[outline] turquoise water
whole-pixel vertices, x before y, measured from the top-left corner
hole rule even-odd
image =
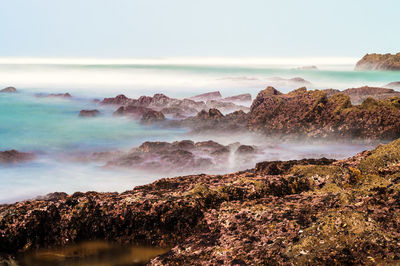
[[[57,191],[71,192],[92,190],[103,191],[124,191],[138,185],[148,183],[166,175],[163,173],[149,174],[132,170],[106,170],[94,163],[78,162],[70,159],[80,153],[118,149],[125,150],[138,145],[145,141],[172,141],[188,138],[183,130],[169,130],[142,126],[136,121],[111,115],[115,107],[98,106],[91,100],[123,93],[131,97],[161,93],[180,98],[219,89],[224,96],[250,92],[254,96],[262,89],[271,83],[271,77],[293,78],[301,77],[313,83],[309,88],[334,88],[343,89],[365,85],[380,86],[393,81],[400,81],[400,72],[353,72],[353,65],[317,65],[319,70],[298,70],[292,68],[300,65],[240,65],[220,64],[215,65],[195,64],[185,65],[165,63],[162,64],[61,64],[8,64],[0,63],[0,87],[15,86],[21,92],[17,94],[0,94],[0,150],[16,149],[22,151],[33,152],[38,156],[35,161],[16,165],[0,166],[0,202],[11,202]],[[256,160],[297,159],[307,157],[326,157],[343,158],[372,147],[366,144],[308,144],[298,143],[281,145],[249,136],[231,134],[230,137],[206,136],[197,137],[196,141],[213,139],[225,145],[237,141],[246,144],[265,145],[265,152]],[[72,93],[74,99],[38,98],[33,95],[40,92],[49,93]],[[99,118],[78,118],[80,109],[99,109],[102,114]],[[296,88],[282,85],[275,87],[285,92]],[[224,172],[238,170],[228,164]]]

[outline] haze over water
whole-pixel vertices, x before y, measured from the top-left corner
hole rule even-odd
[[[321,89],[328,88],[343,89],[365,85],[374,86],[382,86],[390,82],[400,80],[400,74],[395,72],[365,72],[353,71],[354,65],[357,59],[349,58],[260,58],[212,58],[204,59],[188,58],[112,60],[88,59],[4,59],[0,60],[0,87],[15,86],[21,93],[0,95],[0,151],[13,149],[37,153],[37,161],[15,165],[0,166],[0,203],[25,199],[56,191],[64,191],[68,193],[91,190],[102,191],[124,191],[137,185],[151,182],[161,177],[165,177],[165,173],[153,174],[142,173],[132,170],[106,170],[100,165],[83,163],[67,159],[82,152],[102,151],[116,149],[127,150],[146,141],[174,141],[192,137],[185,136],[185,131],[178,129],[163,129],[144,126],[137,122],[124,118],[117,118],[112,116],[115,107],[102,107],[92,102],[93,98],[113,97],[122,93],[130,97],[163,93],[171,97],[182,98],[205,92],[219,90],[223,96],[230,96],[241,93],[251,93],[254,98],[260,90],[271,84],[271,79],[275,77],[288,78],[301,77],[312,83],[308,89]],[[258,160],[299,159],[306,157],[320,157],[343,158],[372,147],[368,144],[317,144],[313,145],[300,143],[280,144],[272,143]],[[254,144],[258,142],[250,136],[232,136],[212,139],[226,145],[236,141],[246,144]],[[38,98],[33,95],[37,93],[64,93],[69,92],[75,97],[71,100]],[[79,110],[99,108],[104,115],[93,119],[78,119]],[[281,85],[275,87],[283,92],[291,91],[297,87]],[[297,67],[316,65],[319,70],[302,70]],[[211,136],[201,136],[193,140],[209,140]],[[242,170],[227,165],[226,171]]]

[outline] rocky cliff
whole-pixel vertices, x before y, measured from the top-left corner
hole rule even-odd
[[[357,62],[355,69],[356,70],[400,70],[400,53],[394,54],[378,54],[375,53],[371,54],[366,54],[361,60]]]

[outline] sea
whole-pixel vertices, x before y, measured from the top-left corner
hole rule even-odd
[[[129,97],[162,93],[174,98],[183,98],[211,91],[220,91],[224,97],[247,93],[255,97],[259,91],[270,85],[284,93],[297,88],[295,84],[275,81],[300,77],[307,81],[307,89],[344,89],[363,86],[383,86],[389,82],[400,81],[400,73],[391,71],[355,71],[354,66],[358,58],[236,58],[149,58],[127,59],[61,58],[0,58],[0,89],[10,86],[17,88],[19,94],[0,93],[0,151],[15,149],[19,151],[36,153],[36,160],[18,164],[0,164],[0,204],[29,199],[52,192],[100,191],[123,192],[136,186],[152,182],[168,174],[164,173],[151,174],[130,169],[107,169],[101,164],[84,162],[73,158],[82,153],[113,150],[128,150],[146,141],[172,141],[193,138],[186,135],[188,130],[145,126],[134,120],[111,115],[116,107],[100,106],[93,100],[124,94]],[[345,158],[372,147],[370,143],[278,143],[267,136],[262,141],[266,150],[258,160],[281,160],[317,157]],[[244,144],[260,144],[260,139],[249,136],[230,134],[229,137],[220,137],[216,140],[226,145],[238,141]],[[77,116],[82,109],[99,109],[103,115],[92,119],[82,119]],[[38,93],[68,93],[72,95],[71,99],[36,97]],[[196,140],[214,140],[213,136],[195,136]],[[225,171],[245,170],[228,164]]]

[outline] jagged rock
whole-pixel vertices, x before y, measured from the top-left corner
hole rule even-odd
[[[7,87],[1,90],[0,89],[0,93],[17,93],[17,89],[14,87]]]
[[[123,244],[129,243],[136,244],[150,243],[155,246],[170,246],[170,251],[151,260],[150,265],[180,264],[191,265],[209,264],[222,265],[254,264],[261,265],[309,265],[322,264],[331,265],[398,264],[400,260],[398,253],[400,232],[400,180],[398,172],[386,171],[400,162],[399,144],[399,140],[379,147],[372,151],[360,153],[354,157],[339,161],[324,159],[260,163],[258,168],[224,175],[195,175],[167,178],[121,193],[103,193],[91,192],[57,196],[50,200],[33,200],[0,206],[0,248],[3,261],[10,261],[20,257],[17,252],[60,246],[91,239],[102,239]],[[173,161],[180,156],[191,163],[191,154],[177,150],[174,157],[167,157]]]
[[[252,131],[259,132],[267,135],[288,136],[288,135],[306,138],[337,138],[339,137],[365,139],[394,139],[400,136],[400,107],[399,102],[400,98],[395,98],[379,101],[369,98],[364,101],[361,105],[354,106],[351,104],[350,97],[341,93],[328,97],[324,91],[308,91],[304,87],[286,94],[281,94],[277,92],[272,88],[267,88],[267,91],[261,91],[253,102],[249,115],[248,128]]]
[[[394,54],[378,54],[375,53],[371,54],[366,54],[362,59],[358,61],[355,67],[355,70],[400,70],[400,53]]]
[[[141,119],[141,123],[146,124],[150,124],[165,121],[165,117],[162,112],[160,112],[152,110],[149,110],[144,113]]]
[[[240,145],[235,152],[236,154],[245,155],[252,154],[256,152],[256,150],[253,146],[247,145]]]
[[[132,117],[136,119],[138,119],[142,118],[143,114],[148,113],[146,112],[154,111],[151,109],[146,107],[127,105],[129,106],[122,106],[117,109],[114,113],[114,115],[127,115]]]
[[[0,151],[0,164],[7,164],[24,162],[32,160],[35,157],[34,154],[30,153],[20,152],[16,150],[8,150],[6,151]]]
[[[96,116],[100,115],[100,111],[96,110],[98,109],[95,109],[91,110],[81,110],[79,114],[80,117],[98,117]]]
[[[119,105],[125,105],[130,103],[134,99],[129,99],[129,98],[122,94],[112,98],[105,98],[99,103],[103,104],[108,105],[106,104]]]

